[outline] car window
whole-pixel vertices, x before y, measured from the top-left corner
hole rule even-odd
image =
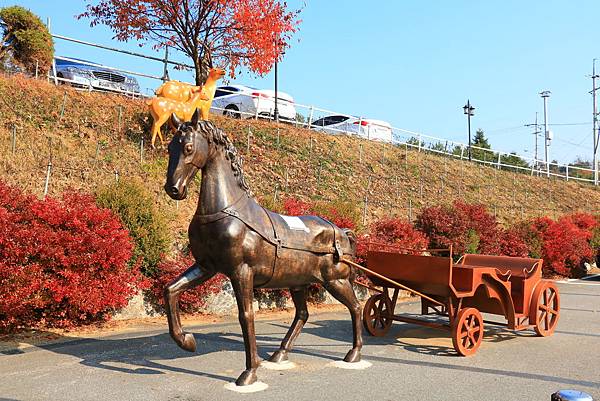
[[[239,89],[234,87],[219,87],[216,91],[214,96],[215,98],[220,97],[234,93],[239,91]]]
[[[343,122],[349,119],[349,117],[347,116],[340,115],[336,115],[334,116],[330,116],[329,118],[331,122],[329,123],[331,124],[335,124]]]
[[[325,122],[326,118],[322,118],[317,120],[316,120],[311,123],[312,126],[325,126]]]

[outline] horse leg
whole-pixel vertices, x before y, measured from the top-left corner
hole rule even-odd
[[[196,343],[194,337],[191,333],[185,333],[182,329],[180,318],[178,301],[181,294],[186,290],[201,284],[213,277],[215,273],[202,271],[198,265],[194,264],[166,287],[163,294],[169,327],[169,333],[178,346],[187,351],[191,352],[195,352],[196,348]]]
[[[239,314],[239,321],[241,326],[244,342],[246,358],[246,370],[240,375],[236,381],[236,385],[241,386],[253,384],[257,380],[256,371],[259,365],[255,334],[253,306],[252,307],[253,297],[253,272],[250,266],[243,264],[231,275],[231,281],[236,298]]]
[[[293,302],[296,310],[294,319],[278,350],[274,353],[269,357],[269,362],[280,363],[288,360],[288,353],[292,348],[294,342],[300,333],[309,316],[306,299],[307,293],[307,288],[305,287],[298,289],[290,289]]]
[[[324,286],[332,295],[335,298],[343,304],[349,309],[352,318],[353,330],[353,347],[347,354],[344,359],[345,362],[359,362],[361,358],[362,338],[362,320],[361,307],[355,295],[352,285],[348,279],[341,279],[322,283]]]

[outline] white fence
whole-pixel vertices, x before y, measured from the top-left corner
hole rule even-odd
[[[471,146],[471,160],[494,168],[521,172],[533,175],[540,175],[590,183],[594,183],[594,173],[592,169],[573,166],[567,164],[551,163],[515,154]],[[468,150],[468,144],[453,141],[391,126],[393,145],[409,147],[420,152],[430,152],[462,160],[467,160]],[[168,49],[166,49],[164,58],[155,57],[53,34],[54,38],[93,47],[159,62],[164,72],[160,76],[117,68],[68,58],[61,56],[55,56],[57,60],[71,61],[125,74],[148,78],[158,81],[164,81],[168,79],[168,66],[173,65],[183,68],[192,68],[192,66],[172,61],[168,57]],[[238,105],[245,104],[243,108],[239,106],[234,115],[240,118],[259,118],[274,119],[274,99],[264,100],[270,106],[266,109],[261,103],[261,96],[242,92],[235,93],[236,97],[240,97]],[[364,117],[358,117],[313,106],[294,103],[296,114],[295,121],[287,121],[297,126],[313,129],[312,123],[325,116],[334,115],[344,116],[358,120],[360,124]],[[102,85],[93,85],[91,83],[78,89],[118,92],[128,96],[153,96],[153,94],[136,93]],[[79,82],[57,77],[55,66],[53,66],[53,72],[48,74],[48,79],[57,84],[64,83],[80,85]],[[328,127],[326,132],[352,135],[354,133],[347,130]],[[226,113],[225,108],[213,106],[211,111],[217,113]],[[285,102],[285,99],[278,98],[278,102]],[[364,139],[368,139],[368,130]],[[321,126],[317,129],[323,130]]]

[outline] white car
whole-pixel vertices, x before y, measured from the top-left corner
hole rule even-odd
[[[361,118],[343,115],[330,115],[311,122],[311,128],[316,130],[334,134],[353,134],[371,140],[387,142],[392,142],[392,128],[390,123],[380,120]]]
[[[254,88],[241,85],[231,85],[227,86],[218,87],[215,93],[211,108],[211,113],[220,114],[236,118],[250,118],[259,117],[274,118],[275,94],[273,90],[261,90]],[[288,94],[278,90],[278,111],[280,119],[292,121],[296,120],[296,111],[293,98]]]

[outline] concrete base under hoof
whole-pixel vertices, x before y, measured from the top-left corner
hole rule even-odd
[[[271,362],[266,360],[261,362],[260,366],[266,369],[271,370],[287,370],[292,369],[296,367],[295,363],[290,361],[286,361],[278,363]]]
[[[342,360],[338,360],[340,361],[334,361],[329,364],[331,366],[343,369],[354,370],[363,370],[368,368],[372,366],[372,363],[362,360],[358,362],[353,363],[349,363]]]
[[[258,381],[250,385],[242,386],[238,386],[233,382],[225,384],[224,388],[228,390],[240,393],[252,393],[266,390],[268,388],[268,384]]]

